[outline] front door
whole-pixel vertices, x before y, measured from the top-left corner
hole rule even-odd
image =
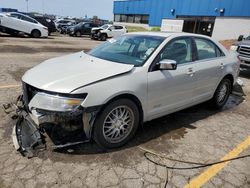
[[[1,23],[4,24],[2,25],[11,29],[13,29],[18,31],[22,31],[22,27],[21,16],[20,14],[12,13],[11,13],[9,17],[5,19],[5,23]]]
[[[148,74],[148,109],[147,113],[150,120],[172,112],[177,111],[193,103],[193,96],[196,83],[196,79],[193,67],[192,38],[185,37],[172,40],[166,45],[162,51],[157,57],[154,63],[156,67],[151,69]],[[157,63],[164,59],[175,60],[177,63],[177,70],[159,70],[157,67]]]
[[[89,35],[91,32],[91,30],[90,23],[87,23],[82,26],[82,30],[81,34],[85,35]]]

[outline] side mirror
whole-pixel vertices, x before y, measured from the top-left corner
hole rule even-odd
[[[238,41],[240,41],[244,40],[244,36],[242,35],[241,34],[238,38]]]
[[[164,59],[160,61],[159,64],[159,69],[162,70],[176,70],[177,68],[177,62],[174,60]]]

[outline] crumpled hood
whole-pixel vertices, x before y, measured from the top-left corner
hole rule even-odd
[[[93,30],[91,31],[102,30],[104,29],[100,27],[95,27],[91,29]]]
[[[107,78],[128,72],[133,69],[134,65],[130,65],[111,62],[93,57],[83,52],[73,54],[48,60],[42,63],[27,71],[23,76],[22,80],[26,83],[40,89],[50,91],[61,93],[69,93],[78,88]]]

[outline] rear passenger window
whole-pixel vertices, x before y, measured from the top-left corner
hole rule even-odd
[[[24,16],[22,16],[21,19],[28,22],[33,23],[37,23],[37,21],[36,21],[31,18]]]
[[[195,37],[195,41],[197,49],[198,56],[198,60],[202,60],[214,58],[224,56],[223,52],[212,42],[206,39],[196,38]]]

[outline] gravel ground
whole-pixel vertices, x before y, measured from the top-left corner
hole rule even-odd
[[[167,187],[183,187],[191,180],[200,174],[206,169],[191,169],[183,170],[169,169],[153,164],[145,158],[139,147],[143,147],[176,159],[207,163],[219,160],[247,138],[250,134],[250,70],[241,72],[241,79],[244,83],[244,92],[246,96],[236,96],[232,95],[224,109],[220,111],[211,110],[207,104],[202,104],[177,113],[172,114],[150,122],[146,123],[143,128],[139,129],[134,139],[122,148],[104,154],[93,142],[55,151],[50,147],[45,151],[38,153],[38,156],[31,159],[24,158],[14,149],[11,139],[11,132],[14,121],[0,109],[0,187],[74,187],[164,187],[167,178],[168,182]],[[4,35],[0,37],[0,86],[20,84],[21,77],[26,70],[47,59],[82,50],[88,50],[101,43],[84,37],[78,38],[54,36],[47,39],[13,38]],[[250,187],[250,157],[231,162],[207,182],[203,187]],[[21,91],[19,87],[0,89],[0,105],[14,100]],[[168,166],[177,168],[190,167],[190,165],[169,161],[165,161]],[[250,154],[249,146],[241,155]]]

